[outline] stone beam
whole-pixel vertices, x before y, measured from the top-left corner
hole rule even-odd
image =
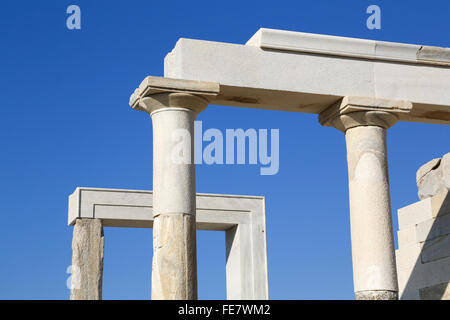
[[[318,114],[345,96],[360,96],[396,100],[406,100],[412,102],[412,109],[410,113],[399,114],[399,120],[443,124],[450,124],[450,49],[434,47],[339,37],[266,29],[261,29],[244,45],[186,39],[179,39],[175,47],[165,58],[165,77],[220,83],[220,94],[211,102],[218,105],[248,107]]]
[[[197,229],[206,230],[225,231],[226,257],[226,277],[227,299],[268,299],[268,276],[265,215],[265,197],[253,196],[221,195],[211,194],[197,194],[196,199],[197,206],[196,219]],[[100,221],[103,227],[122,227],[153,228],[153,192],[145,190],[134,190],[87,188],[77,188],[69,197],[68,224],[74,225],[76,230],[82,222],[81,226],[87,226],[88,221]],[[77,246],[74,246],[75,263],[84,265],[86,260]],[[86,273],[79,273],[78,283],[84,283],[88,281]],[[92,239],[95,243],[99,242],[103,243],[103,236],[97,235],[97,239]],[[99,286],[90,286],[91,291],[99,289],[101,293],[101,281]],[[81,238],[74,232],[74,239],[87,239],[87,237]],[[77,295],[74,299],[87,296]],[[102,265],[98,264],[97,271]],[[84,240],[84,247],[88,246]],[[97,234],[91,234],[92,238]]]

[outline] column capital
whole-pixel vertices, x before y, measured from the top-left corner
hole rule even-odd
[[[343,132],[351,128],[359,126],[379,126],[386,129],[395,124],[398,120],[398,113],[408,113],[412,108],[412,103],[404,100],[392,100],[366,97],[346,96],[323,111],[319,115],[319,121],[322,126],[331,126]]]
[[[173,108],[190,109],[197,113],[203,111],[212,100],[219,94],[220,88],[218,83],[176,79],[147,76],[130,97],[129,104],[133,109],[146,112],[151,115],[158,110],[165,108]]]

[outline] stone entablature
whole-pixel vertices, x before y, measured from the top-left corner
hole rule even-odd
[[[318,114],[347,95],[399,101],[404,99],[412,103],[411,112],[399,114],[399,120],[441,124],[450,124],[450,48],[445,48],[424,46],[294,32],[281,30],[260,29],[246,45],[187,39],[179,39],[174,48],[165,58],[164,76],[168,78],[213,82],[220,83],[220,93],[212,104],[228,106],[238,106]]]

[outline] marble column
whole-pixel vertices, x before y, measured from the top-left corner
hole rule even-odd
[[[197,299],[196,237],[196,193],[194,151],[194,121],[198,113],[207,107],[210,94],[205,92],[201,82],[192,82],[169,80],[162,78],[147,78],[132,98],[130,104],[136,109],[149,113],[152,119],[153,129],[153,207],[154,216],[153,234],[152,299],[176,300],[188,300]]]
[[[102,300],[102,295],[103,260],[104,258],[104,235],[102,223],[101,219],[81,218],[76,220],[73,232],[72,251],[71,289],[70,296],[70,300]]]
[[[368,99],[353,99],[345,98],[342,102],[323,113],[319,117],[319,121],[324,125],[332,126],[345,133],[347,149],[351,236],[355,299],[367,300],[398,300],[398,289],[390,198],[386,142],[386,130],[398,121],[396,112],[406,112],[411,105],[403,101],[397,103],[392,101]]]

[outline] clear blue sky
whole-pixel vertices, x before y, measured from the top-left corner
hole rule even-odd
[[[181,37],[243,44],[261,27],[418,44],[450,47],[450,4],[447,0],[411,1],[134,1],[45,1],[1,0],[0,9],[0,299],[68,299],[66,268],[71,264],[72,227],[67,226],[67,199],[77,186],[141,189],[152,189],[152,130],[150,118],[143,113],[133,111],[128,105],[128,97],[146,75],[162,76],[164,57]],[[335,129],[320,127],[315,115],[215,106],[211,106],[199,116],[204,128],[278,128],[280,132],[280,172],[273,176],[259,176],[259,166],[197,166],[197,192],[264,195],[266,199],[270,298],[275,299],[353,299],[353,292],[349,227],[347,169],[344,135]],[[399,123],[388,131],[389,165],[394,226],[397,230],[396,209],[418,200],[414,174],[422,164],[449,151],[450,131],[448,126],[411,123]],[[148,229],[117,229],[105,228],[104,299],[149,299],[152,250],[152,232]],[[225,253],[223,232],[198,232],[199,299],[225,299]],[[80,5],[82,13],[82,30],[71,31],[66,28],[66,7],[71,4]],[[379,4],[382,12],[382,30],[366,29],[366,8],[371,4]]]

